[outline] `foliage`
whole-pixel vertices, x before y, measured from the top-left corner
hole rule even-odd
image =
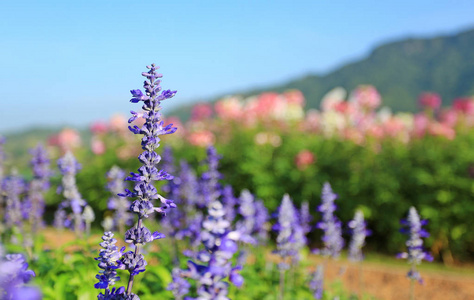
[[[36,272],[35,285],[40,286],[42,291],[44,300],[87,300],[96,298],[97,291],[93,286],[94,278],[97,268],[97,263],[94,259],[98,252],[99,233],[87,242],[78,240],[65,244],[58,248],[47,251],[39,251],[45,244],[38,241],[36,245],[39,255],[36,260],[33,260],[30,266]],[[278,270],[276,264],[268,262],[265,256],[266,247],[251,250],[255,256],[255,261],[250,263],[243,269],[242,274],[246,279],[244,284],[240,289],[233,286],[229,289],[229,299],[241,299],[245,300],[262,299],[274,300],[276,296],[276,287],[278,283]],[[171,271],[173,267],[172,256],[173,250],[169,243],[164,243],[160,248],[149,248],[147,253],[150,263],[147,267],[147,276],[137,277],[137,292],[142,300],[163,299],[174,299],[172,293],[166,290],[166,286],[171,282]],[[314,299],[307,285],[310,265],[305,263],[293,273],[293,277],[289,278],[285,299]],[[333,299],[337,294],[341,300],[357,299],[344,290],[339,282],[329,282],[323,299]],[[17,251],[20,249],[10,245],[11,251]],[[127,278],[123,278],[118,284],[124,284]],[[185,258],[180,257],[184,267]],[[367,296],[363,299],[372,299]],[[57,236],[61,239],[61,233]]]
[[[474,258],[474,232],[467,229],[474,227],[474,221],[471,217],[474,212],[473,198],[474,190],[473,170],[474,166],[474,154],[469,145],[474,145],[474,132],[470,131],[458,135],[454,140],[447,142],[444,138],[429,136],[408,144],[399,141],[385,140],[378,146],[374,143],[374,147],[358,145],[350,141],[314,135],[309,138],[307,134],[294,131],[287,132],[281,135],[281,144],[278,148],[269,144],[255,145],[254,138],[259,128],[244,131],[236,130],[228,142],[215,146],[223,156],[221,169],[227,181],[238,191],[246,188],[262,199],[270,210],[275,210],[279,203],[281,195],[285,193],[292,195],[296,204],[300,205],[302,201],[309,200],[312,212],[316,208],[323,183],[330,180],[339,195],[339,215],[343,222],[348,222],[356,209],[362,209],[374,234],[367,239],[368,247],[378,251],[394,253],[402,250],[403,238],[399,233],[399,219],[406,214],[410,206],[418,207],[421,215],[431,222],[427,225],[432,235],[428,240],[428,244],[437,258],[443,258],[443,251],[450,251],[459,259]],[[317,161],[303,170],[298,170],[295,166],[295,157],[301,149],[307,149],[317,157]],[[187,145],[177,149],[175,155],[197,161],[204,153],[202,148],[191,149]],[[314,235],[313,240],[318,240]]]

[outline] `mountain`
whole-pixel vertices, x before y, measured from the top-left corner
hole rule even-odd
[[[451,104],[454,98],[470,95],[474,95],[474,29],[455,34],[428,38],[409,38],[384,44],[375,48],[366,58],[345,65],[325,75],[314,74],[292,80],[285,84],[265,87],[254,90],[237,93],[246,96],[266,91],[282,92],[288,89],[299,89],[304,93],[307,103],[306,108],[318,108],[322,97],[329,91],[338,85],[349,91],[362,84],[370,84],[375,86],[383,97],[383,105],[390,107],[394,111],[405,111],[412,112],[417,109],[417,98],[420,93],[427,91],[432,91],[441,95],[444,107]],[[170,113],[186,119],[189,115],[190,106],[183,106]]]

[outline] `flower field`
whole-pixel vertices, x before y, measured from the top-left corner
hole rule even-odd
[[[130,119],[117,115],[110,120],[93,123],[85,136],[68,127],[29,150],[28,167],[21,158],[10,159],[7,138],[0,141],[1,242],[0,261],[0,298],[9,300],[48,299],[198,299],[469,299],[473,296],[474,273],[469,266],[474,259],[474,175],[474,98],[455,99],[451,107],[441,107],[441,99],[436,93],[424,93],[417,99],[421,110],[418,114],[396,113],[382,107],[382,98],[373,86],[361,86],[349,93],[339,87],[332,90],[322,99],[320,110],[304,110],[304,95],[296,90],[245,97],[233,96],[210,103],[195,104],[187,121],[162,114],[161,110],[178,92],[162,88],[157,66],[151,64],[143,74],[144,88],[131,90]]]

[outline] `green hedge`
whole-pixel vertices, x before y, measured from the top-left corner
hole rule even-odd
[[[393,253],[403,250],[406,237],[399,233],[400,219],[405,217],[410,206],[416,206],[422,217],[430,220],[427,229],[432,233],[427,243],[437,258],[451,262],[452,254],[457,260],[474,259],[474,232],[468,229],[474,228],[474,139],[474,132],[459,133],[453,141],[431,136],[405,143],[396,140],[370,141],[362,147],[350,141],[308,134],[289,130],[281,135],[282,142],[278,148],[271,145],[255,145],[254,138],[259,129],[247,130],[236,130],[225,143],[219,143],[215,146],[223,156],[222,167],[226,182],[232,184],[237,191],[248,188],[264,201],[272,211],[277,207],[284,193],[289,193],[297,204],[308,199],[316,220],[319,216],[316,211],[319,204],[322,184],[326,181],[330,182],[335,192],[339,194],[337,215],[345,222],[350,221],[356,208],[362,208],[374,233],[368,240],[368,247],[378,251]],[[304,148],[310,151],[316,156],[316,161],[304,170],[298,170],[295,164],[295,155]],[[180,145],[177,155],[195,162],[204,156],[204,149],[192,149],[187,145]],[[316,231],[311,240],[318,244],[319,235]]]
[[[459,132],[454,140],[428,136],[411,142],[407,144],[396,140],[370,141],[362,147],[350,141],[302,133],[296,130],[280,130],[281,146],[275,147],[269,144],[255,145],[255,135],[263,129],[244,129],[235,128],[223,138],[218,136],[216,148],[223,157],[221,170],[225,177],[224,182],[233,185],[235,192],[247,188],[264,201],[270,210],[274,210],[278,205],[284,193],[289,193],[298,205],[304,200],[308,200],[316,220],[320,217],[316,211],[319,202],[322,184],[327,180],[331,183],[335,192],[339,195],[337,216],[346,223],[353,217],[355,209],[362,208],[374,234],[367,241],[369,249],[392,254],[404,249],[406,237],[399,233],[399,220],[405,217],[410,206],[416,206],[422,217],[430,220],[427,228],[432,234],[427,243],[436,257],[449,263],[453,258],[459,260],[474,260],[474,223],[474,153],[474,132]],[[116,150],[111,147],[105,155],[97,156],[87,152],[79,153],[78,158],[84,169],[78,174],[78,186],[84,198],[88,200],[98,214],[97,226],[106,210],[106,204],[110,194],[104,189],[106,182],[105,173],[116,163],[128,172],[136,170],[138,163],[135,157],[125,162],[117,158]],[[198,163],[205,158],[205,149],[191,146],[179,138],[171,137],[164,138],[163,145],[174,144],[176,160],[186,159],[199,170],[203,167]],[[298,170],[295,164],[295,156],[304,148],[316,155],[316,161],[304,170]],[[51,194],[48,200],[50,215],[61,197]],[[314,230],[310,240],[316,247],[320,237],[319,230]]]

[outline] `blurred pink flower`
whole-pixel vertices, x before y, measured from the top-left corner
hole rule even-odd
[[[315,162],[315,157],[313,153],[308,150],[304,149],[306,150],[301,150],[295,157],[295,163],[297,167],[299,170],[303,170],[307,168],[307,167]]]
[[[418,101],[421,107],[425,108],[429,108],[434,110],[439,108],[440,107],[442,102],[441,98],[438,94],[434,93],[430,93],[426,92],[428,93],[423,93],[419,96]]]
[[[321,107],[322,111],[329,111],[334,110],[336,105],[341,102],[343,102],[347,94],[347,93],[344,89],[340,87],[336,87],[330,91],[325,95],[323,97],[321,101]]]
[[[272,93],[268,92],[270,93],[263,93],[258,96],[256,105],[255,109],[256,115],[260,118],[269,116],[275,113],[282,99],[281,99],[277,93]]]
[[[384,124],[384,131],[387,136],[394,137],[398,136],[400,133],[404,133],[405,125],[403,121],[396,117],[391,117],[391,118],[387,120]]]
[[[76,130],[68,128],[65,128],[60,132],[56,135],[51,136],[48,140],[49,145],[56,146],[60,147],[62,151],[64,151],[71,150],[80,146],[81,144],[81,139],[79,134]]]
[[[340,113],[345,114],[349,111],[349,103],[346,101],[342,101],[337,103],[336,103],[334,107],[335,110]]]
[[[107,132],[108,131],[108,127],[106,123],[102,121],[95,121],[90,127],[90,131],[94,134],[103,134]]]
[[[109,127],[112,131],[117,132],[123,132],[127,130],[128,124],[127,120],[124,115],[120,114],[114,114],[109,121]]]
[[[199,131],[191,133],[188,137],[188,141],[193,145],[202,147],[206,147],[214,144],[215,142],[215,137],[213,133],[207,130],[201,130],[203,131]]]
[[[369,110],[373,110],[377,108],[381,103],[381,97],[376,88],[370,85],[361,85],[356,88],[353,92],[351,102],[355,102],[358,105],[365,109]]]
[[[458,98],[453,101],[453,105],[452,106],[455,111],[461,112],[468,115],[474,114],[474,100],[471,98]]]
[[[414,120],[413,127],[414,125],[413,132],[416,137],[420,137],[424,136],[430,124],[430,119],[424,114],[417,114],[414,116]]]
[[[306,115],[303,126],[304,130],[312,131],[316,131],[319,129],[320,125],[320,118],[321,120],[320,112],[314,109],[310,109],[306,114]]]
[[[342,132],[342,134],[344,138],[353,142],[356,144],[361,145],[364,141],[364,137],[361,131],[360,131],[355,128],[354,128],[348,127],[350,128],[344,128]]]
[[[96,136],[93,136],[91,140],[91,149],[94,154],[99,155],[105,153],[106,148],[105,144],[101,139]]]
[[[376,139],[381,139],[383,138],[385,133],[384,130],[383,126],[382,126],[378,124],[374,124],[374,125],[369,127],[366,132],[368,136],[370,136]]]
[[[283,95],[288,103],[291,104],[295,104],[302,107],[305,105],[305,98],[302,92],[298,90],[288,90],[290,91],[286,91]]]
[[[241,118],[243,110],[242,109],[242,105],[238,98],[232,97],[230,98],[224,99],[217,102],[214,106],[214,108],[219,118],[223,120],[237,120]]]
[[[442,111],[440,115],[440,122],[452,128],[457,124],[458,118],[458,112],[452,109],[448,109],[443,111]]]
[[[199,103],[195,105],[194,105],[191,112],[191,120],[194,121],[201,121],[207,119],[208,119],[212,116],[213,112],[212,105],[207,103]]]
[[[454,139],[454,138],[456,134],[454,130],[446,125],[441,123],[432,123],[429,128],[429,133],[436,136],[441,136],[445,137],[450,140]]]

